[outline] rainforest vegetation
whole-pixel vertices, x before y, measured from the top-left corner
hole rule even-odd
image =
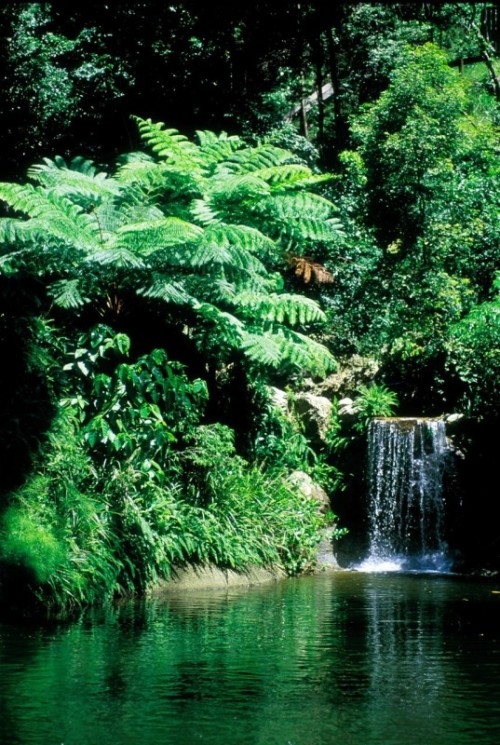
[[[461,448],[476,473],[474,488],[480,495],[469,520],[482,511],[486,543],[499,547],[488,513],[494,456],[491,432],[498,416],[500,385],[499,142],[500,106],[500,19],[496,3],[191,3],[88,4],[71,10],[59,4],[5,4],[0,10],[2,69],[0,212],[0,453],[0,594],[12,602],[78,607],[122,593],[145,590],[179,564],[209,562],[224,567],[281,566],[291,574],[311,569],[321,528],[348,524],[349,488],[360,476],[364,432],[370,416],[397,414],[462,415]],[[339,377],[328,432],[320,443],[311,439],[293,408],[295,396],[333,377]],[[305,497],[289,476],[303,470],[327,491],[334,513],[320,514],[316,500]],[[275,405],[273,390],[287,391],[288,409]],[[351,415],[342,417],[339,400],[351,397]],[[365,376],[348,375],[357,366]]]

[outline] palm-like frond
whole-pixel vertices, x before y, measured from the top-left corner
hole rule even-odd
[[[139,294],[145,297],[162,300],[163,302],[181,305],[189,305],[193,304],[194,300],[191,295],[187,292],[185,287],[180,282],[172,281],[168,276],[156,276],[151,284],[138,290]]]
[[[213,166],[226,160],[237,150],[244,147],[244,142],[239,136],[228,136],[225,132],[218,135],[211,131],[204,130],[196,132],[200,147],[200,152],[206,166]]]
[[[317,303],[309,297],[287,293],[280,294],[270,293],[260,295],[253,292],[244,291],[235,295],[233,301],[235,305],[252,318],[262,321],[269,321],[281,324],[285,323],[294,326],[326,321],[326,316]]]
[[[56,195],[71,196],[81,199],[98,201],[115,197],[120,193],[120,185],[105,173],[97,171],[92,162],[81,158],[74,158],[69,165],[59,155],[53,160],[45,158],[43,163],[31,167],[28,171],[28,176],[39,184],[52,190]]]
[[[34,187],[30,184],[21,185],[8,183],[0,183],[0,199],[8,203],[11,208],[35,219],[36,223],[32,224],[35,230],[43,229],[48,235],[79,247],[92,250],[97,248],[100,243],[100,235],[98,226],[90,215],[85,213],[81,207],[75,204],[67,197],[58,195],[52,190],[46,190],[41,187]]]
[[[122,246],[146,256],[166,247],[183,245],[187,243],[198,242],[204,232],[199,227],[175,217],[168,217],[158,220],[126,225],[118,229],[114,242],[114,246]]]
[[[160,159],[184,171],[200,171],[203,164],[203,158],[198,148],[193,142],[173,128],[167,129],[163,122],[154,123],[149,119],[145,120],[135,116],[139,131],[142,139]]]
[[[61,280],[52,284],[48,288],[49,295],[52,296],[55,305],[65,309],[78,309],[88,300],[81,294],[80,283],[79,279],[71,279],[69,280]]]
[[[145,264],[142,258],[134,253],[124,246],[118,245],[114,245],[106,248],[102,248],[88,255],[86,260],[88,264],[93,263],[100,265],[113,265],[114,267],[128,269],[137,269],[144,268]]]
[[[231,245],[258,255],[267,255],[276,250],[275,242],[266,235],[256,228],[244,225],[223,224],[208,227],[205,231],[205,241],[212,242],[222,246],[227,246]]]
[[[266,275],[266,269],[260,260],[251,253],[237,246],[230,244],[221,244],[205,239],[191,252],[189,259],[190,265],[195,268],[207,267],[211,265],[217,265],[224,266],[231,270],[248,273],[252,275],[261,274]]]
[[[250,173],[282,165],[294,160],[294,156],[288,151],[278,147],[268,144],[264,144],[256,147],[245,147],[244,149],[234,152],[231,156],[227,158],[224,164],[226,168],[238,174]]]
[[[298,241],[337,241],[342,233],[341,222],[332,216],[333,206],[330,201],[318,195],[308,192],[299,191],[286,194],[274,195],[260,202],[257,207],[268,224],[281,234]]]

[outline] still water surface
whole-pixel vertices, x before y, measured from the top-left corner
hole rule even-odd
[[[7,745],[194,745],[418,745],[495,745],[500,742],[500,583],[437,576],[379,575],[346,572],[283,582],[270,586],[225,592],[193,592],[156,601],[129,603],[70,625],[44,626],[0,624],[0,743]]]

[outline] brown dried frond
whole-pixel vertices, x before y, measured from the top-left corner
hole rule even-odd
[[[107,295],[104,301],[97,307],[97,311],[101,317],[117,317],[122,314],[124,308],[124,304],[123,300],[118,297],[115,293],[114,295]]]
[[[308,285],[312,278],[316,284],[330,284],[334,282],[334,277],[328,269],[323,265],[315,261],[308,257],[289,256],[289,261],[295,269],[295,275],[302,278],[303,282]]]

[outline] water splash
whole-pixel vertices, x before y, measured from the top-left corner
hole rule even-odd
[[[444,537],[445,517],[445,503],[443,497],[443,477],[450,452],[443,421],[438,419],[413,419],[376,419],[371,422],[368,435],[369,524],[370,545],[368,557],[356,568],[366,571],[449,571],[450,563],[447,557]]]

